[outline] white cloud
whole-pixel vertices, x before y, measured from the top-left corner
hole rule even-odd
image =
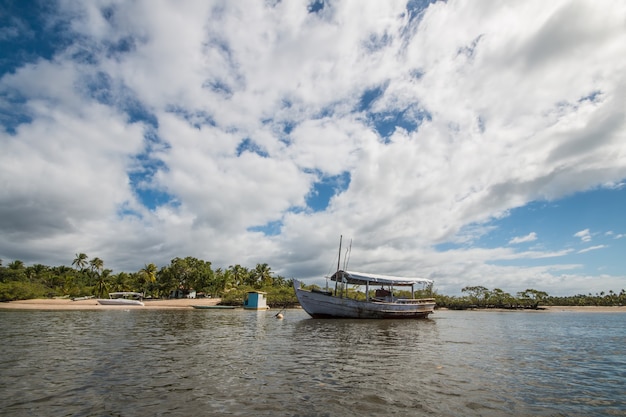
[[[608,246],[604,245],[597,245],[595,246],[589,247],[578,251],[579,254],[597,250],[600,249],[606,248]]]
[[[58,19],[69,14],[76,41],[49,60],[41,59],[22,66],[0,78],[0,97],[20,96],[20,107],[31,121],[0,134],[0,257],[54,264],[69,263],[77,251],[100,257],[113,269],[137,270],[147,263],[167,264],[174,256],[198,256],[218,264],[265,262],[287,277],[311,278],[325,273],[339,233],[356,238],[360,252],[351,261],[378,272],[432,275],[448,288],[463,279],[493,276],[495,286],[517,285],[528,269],[489,265],[494,256],[542,257],[500,249],[483,253],[470,245],[493,230],[484,223],[537,199],[554,199],[595,186],[624,183],[626,144],[623,97],[626,93],[626,5],[617,0],[601,7],[592,1],[529,1],[516,4],[478,4],[464,0],[432,3],[420,19],[410,20],[405,1],[328,3],[321,14],[308,14],[305,2],[226,2],[195,1],[176,4],[141,1],[116,3],[106,20],[97,3],[61,2]],[[327,211],[314,213],[305,208],[305,198],[320,175],[350,174],[350,188],[332,198]],[[172,197],[155,208],[144,207],[131,177],[142,169],[149,173],[142,184]],[[399,129],[387,138],[380,138],[375,124],[401,114],[418,129]],[[249,229],[275,220],[284,222],[279,236],[265,236]],[[368,111],[359,111],[363,93],[378,87],[383,92]],[[534,271],[537,282],[558,282],[561,273],[547,267]],[[470,248],[441,255],[431,248],[444,242],[459,242]],[[266,154],[236,153],[243,139],[249,139]],[[534,241],[536,232],[510,240],[509,244]],[[14,103],[1,101],[0,111],[15,112]],[[586,243],[592,238],[588,229],[575,234]]]
[[[626,234],[618,233],[616,235],[616,233],[612,231],[609,231],[604,234],[606,235],[604,236],[611,237],[614,239],[620,239],[626,237]]]
[[[510,240],[508,244],[515,244],[529,242],[537,240],[537,236],[536,232],[532,232],[525,236],[516,237]]]
[[[591,241],[592,237],[589,229],[584,229],[574,234],[574,236],[580,238],[582,242],[587,242]]]

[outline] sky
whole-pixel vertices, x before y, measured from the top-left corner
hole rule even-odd
[[[211,262],[213,269],[267,263],[275,274],[319,284],[335,269],[341,235],[349,270],[434,279],[437,292],[457,296],[465,286],[479,285],[515,293],[531,287],[558,296],[626,289],[626,2],[619,0],[438,1],[182,0],[73,0],[39,1],[0,0],[0,258],[5,266],[16,259],[28,264],[70,265],[78,252],[101,258],[112,272],[136,272],[150,262],[165,267],[173,258],[191,256]]]

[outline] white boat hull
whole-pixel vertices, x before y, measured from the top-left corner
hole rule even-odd
[[[298,301],[304,310],[311,316],[315,318],[353,318],[376,319],[407,319],[426,318],[434,312],[435,304],[434,300],[412,300],[400,303],[392,302],[362,301],[346,298],[336,297],[327,293],[307,290],[300,288],[300,282],[294,279],[294,287]]]
[[[144,306],[144,302],[137,300],[124,299],[120,298],[121,299],[99,299],[97,300],[99,304],[104,305],[123,305],[130,306],[134,305],[139,306]]]

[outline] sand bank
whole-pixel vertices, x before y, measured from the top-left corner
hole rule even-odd
[[[504,309],[494,308],[485,309],[481,308],[464,310],[461,311],[476,312],[500,312],[523,313],[539,313],[572,312],[597,313],[626,313],[626,306],[539,306],[538,310],[530,309]]]
[[[56,298],[54,299],[36,299],[5,302],[0,302],[0,309],[17,309],[40,310],[94,310],[129,309],[192,309],[192,305],[211,306],[216,305],[222,300],[218,298],[212,299],[174,299],[144,300],[145,306],[100,305],[95,298],[75,301],[67,298]]]
[[[557,312],[598,312],[602,313],[613,312],[626,313],[626,306],[548,306],[542,311]]]

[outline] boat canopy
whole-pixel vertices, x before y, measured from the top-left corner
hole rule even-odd
[[[113,292],[109,293],[109,295],[111,298],[116,297],[126,297],[130,296],[143,297],[143,293],[133,292],[123,291],[121,292]]]
[[[423,278],[419,278],[399,277],[383,275],[339,270],[329,278],[333,281],[344,282],[355,285],[360,285],[370,283],[395,286],[411,286],[415,284],[428,285],[432,284],[435,281]]]

